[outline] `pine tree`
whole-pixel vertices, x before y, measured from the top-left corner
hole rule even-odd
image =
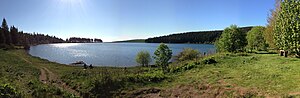
[[[5,37],[4,33],[2,29],[2,27],[0,27],[0,45],[3,44],[5,44]]]
[[[9,31],[9,27],[8,26],[5,18],[3,18],[2,25],[1,24],[2,30],[3,34],[4,32],[5,39],[5,43],[9,45],[10,45],[12,41],[11,40],[11,36]]]
[[[18,43],[19,41],[18,32],[18,28],[17,28],[13,26],[10,28],[11,38],[12,40],[12,44],[16,45],[20,43]]]

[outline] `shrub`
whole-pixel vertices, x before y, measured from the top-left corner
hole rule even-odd
[[[21,94],[19,93],[12,87],[7,84],[3,85],[0,85],[0,97],[3,98],[21,98]]]
[[[170,71],[170,72],[174,73],[178,72],[182,72],[193,69],[194,68],[201,66],[202,65],[198,62],[190,62],[183,65],[184,66],[179,66],[171,68]]]
[[[137,54],[136,58],[136,62],[143,66],[149,66],[147,65],[151,62],[151,58],[149,52],[145,51],[141,51]]]
[[[176,59],[180,61],[191,60],[195,59],[199,57],[200,57],[201,53],[197,50],[190,48],[186,48],[181,52],[180,52],[176,58]]]
[[[90,95],[89,97],[101,98],[112,97],[114,93],[113,91],[114,91],[122,87],[123,83],[122,81],[118,81],[118,80],[112,78],[112,75],[105,70],[101,75],[100,80],[99,78],[95,78],[91,83],[91,87],[92,87],[89,92],[91,93],[91,97]]]
[[[213,58],[215,57],[209,57],[211,58],[206,58],[202,60],[202,63],[205,64],[213,64],[218,62]]]

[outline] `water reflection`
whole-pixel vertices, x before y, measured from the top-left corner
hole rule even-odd
[[[31,47],[29,53],[34,56],[36,56],[56,62],[64,64],[69,64],[78,61],[83,61],[89,64],[91,64],[101,66],[136,66],[135,58],[138,52],[142,50],[146,50],[150,53],[151,57],[154,56],[154,52],[157,48],[159,45],[159,43],[64,43],[62,44],[49,44],[34,46]],[[214,45],[202,44],[166,44],[169,46],[173,53],[173,55],[177,55],[180,52],[185,48],[190,48],[197,49],[202,53],[206,52],[207,53],[216,51]],[[154,60],[152,60],[151,64],[154,64]]]
[[[81,43],[60,43],[58,44],[48,44],[54,46],[54,47],[63,48],[67,48],[72,46],[76,46],[80,44]]]

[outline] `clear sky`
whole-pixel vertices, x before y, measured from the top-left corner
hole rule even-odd
[[[236,24],[239,26],[243,26],[266,25],[267,21],[267,17],[274,5],[275,0],[1,0],[0,5],[0,18],[5,17],[9,25],[13,25],[26,32],[37,32],[56,36],[64,39],[70,37],[79,37],[100,38],[106,42],[120,40],[145,38],[189,31],[200,31],[222,29],[232,24]]]

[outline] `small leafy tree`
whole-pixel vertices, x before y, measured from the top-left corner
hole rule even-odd
[[[141,51],[137,54],[136,58],[136,62],[143,66],[149,66],[147,65],[151,62],[151,58],[149,52],[145,51]]]
[[[243,32],[241,32],[237,25],[231,25],[231,26],[226,28],[223,32],[220,38],[216,41],[215,46],[216,44],[217,51],[222,52],[232,52],[243,51],[245,46],[247,45],[246,34]]]
[[[177,59],[179,61],[192,60],[197,58],[200,57],[201,53],[197,50],[190,48],[185,48],[183,51],[178,54]]]
[[[255,49],[256,50],[267,50],[267,44],[263,34],[265,30],[265,27],[261,26],[257,26],[253,28],[247,33],[247,38],[246,36],[248,43],[247,47],[251,50],[251,51]]]
[[[167,45],[162,43],[162,45],[161,43],[155,52],[154,51],[155,57],[154,55],[155,63],[156,65],[161,67],[164,71],[165,73],[167,70],[168,63],[172,56],[172,49],[171,51]]]

